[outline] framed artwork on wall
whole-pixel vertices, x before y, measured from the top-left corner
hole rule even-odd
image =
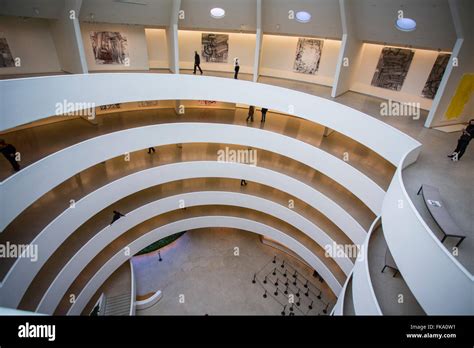
[[[324,41],[315,39],[299,38],[298,40],[294,64],[293,69],[295,72],[307,74],[316,74],[318,70]]]
[[[414,51],[407,49],[388,47],[384,47],[379,57],[379,59],[371,84],[373,86],[397,91],[401,90],[404,81],[406,77],[412,60],[414,55]]]
[[[14,59],[13,59],[10,48],[6,39],[7,38],[0,38],[0,68],[16,67],[15,66]]]
[[[228,63],[228,57],[229,47],[228,43],[229,39],[229,35],[225,34],[202,33],[201,50],[201,56],[209,63]]]
[[[127,38],[119,32],[99,31],[90,32],[90,37],[94,56],[96,64],[115,64],[126,65],[129,60],[129,58]]]
[[[439,53],[433,66],[429,76],[422,91],[422,96],[425,98],[434,99],[447,66],[451,55],[446,53]]]

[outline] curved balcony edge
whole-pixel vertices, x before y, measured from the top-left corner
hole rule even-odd
[[[296,253],[313,268],[318,268],[313,255],[308,249],[298,242],[275,229],[266,225],[250,220],[236,217],[220,216],[215,216],[207,217],[203,216],[181,220],[166,225],[153,230],[135,240],[129,244],[130,253],[134,254],[148,245],[156,241],[179,231],[215,227],[234,228],[264,235],[275,240],[288,247]],[[100,269],[87,283],[76,298],[76,300],[69,309],[67,315],[79,315],[90,299],[104,281],[122,264],[130,257],[119,251],[103,265]],[[335,294],[340,292],[342,286],[337,282],[332,282],[327,284]]]
[[[382,223],[385,239],[392,255],[403,277],[419,304],[428,315],[474,315],[473,295],[474,291],[474,277],[446,248],[438,239],[420,215],[410,198],[403,183],[402,170],[410,163],[411,153],[407,153],[401,160],[385,197],[382,208]]]

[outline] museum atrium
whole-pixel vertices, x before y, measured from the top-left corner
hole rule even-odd
[[[474,0],[0,0],[0,293],[0,314],[81,315],[85,316],[210,315],[340,316],[345,315],[474,315],[473,292],[474,253],[473,196],[474,145],[468,146],[474,131]]]

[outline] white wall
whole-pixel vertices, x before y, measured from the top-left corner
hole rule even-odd
[[[253,73],[254,57],[256,42],[256,34],[228,33],[222,33],[229,35],[229,39],[228,43],[229,47],[228,63],[206,63],[204,58],[201,56],[201,67],[203,71],[207,70],[233,72],[234,71],[233,60],[235,57],[239,57],[240,63],[240,73]],[[201,41],[202,33],[212,33],[212,31],[205,31],[207,32],[198,31],[178,30],[180,69],[192,69],[194,66],[194,51],[197,51],[201,55]]]
[[[70,11],[73,10],[79,14],[82,0],[66,0],[60,14],[60,18],[55,20],[51,20],[50,27],[57,53],[60,65],[62,70],[71,73],[87,73],[87,64],[85,58],[84,49],[78,18],[70,18]]]
[[[149,63],[149,67],[157,69],[162,68],[169,68],[169,64],[168,47],[166,31],[165,29],[160,29],[146,28],[145,33]]]
[[[263,35],[262,56],[260,68],[260,75],[271,76],[316,83],[329,86],[332,86],[336,69],[341,42],[336,40],[324,40],[320,62],[319,69],[316,75],[305,74],[294,72],[293,68],[296,52],[298,37],[289,36]]]
[[[113,24],[97,23],[81,22],[80,24],[85,53],[89,71],[100,70],[149,70],[148,54],[147,49],[147,44],[144,27],[142,26],[123,25]],[[90,31],[117,31],[125,36],[127,40],[130,63],[130,66],[119,65],[115,64],[96,64],[93,53],[90,36]]]
[[[420,96],[423,88],[438,55],[437,51],[413,49],[415,52],[407,75],[400,91],[394,91],[387,89],[372,86],[371,83],[382,49],[386,46],[381,45],[364,43],[363,46],[359,65],[354,76],[353,82],[350,90],[386,99],[390,99],[402,102],[419,102],[422,109],[429,110],[432,104],[432,100]]]
[[[49,21],[44,19],[34,19],[32,18],[25,20],[19,17],[10,17],[2,16],[0,19],[0,37],[6,37],[13,58],[18,57],[21,59],[21,67],[0,68],[0,75],[13,74],[24,74],[54,72],[61,71],[55,47],[50,30]]]

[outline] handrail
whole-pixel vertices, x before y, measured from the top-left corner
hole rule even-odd
[[[0,230],[2,230],[20,213],[36,200],[68,178],[92,166],[105,160],[150,147],[182,143],[218,143],[243,145],[276,153],[293,159],[323,173],[346,188],[377,214],[381,208],[384,192],[382,188],[364,174],[342,160],[316,147],[293,138],[272,132],[243,126],[207,123],[172,123],[133,128],[95,137],[56,152],[38,161],[0,183],[0,195],[10,202],[0,212]],[[51,172],[51,168],[62,168],[58,170]]]
[[[409,288],[425,312],[429,315],[474,315],[473,295],[474,291],[474,277],[446,248],[439,240],[423,219],[408,195],[403,181],[402,170],[406,165],[405,161],[410,157],[412,153],[407,153],[401,160],[385,197],[382,208],[382,222],[385,239],[392,255]]]
[[[98,73],[35,77],[0,81],[0,116],[0,131],[55,115],[58,103],[72,103],[73,110],[83,109],[79,104],[88,103],[99,105],[152,100],[212,100],[233,103],[262,106],[280,112],[297,116],[333,129],[355,140],[376,152],[396,166],[404,154],[421,145],[417,141],[395,128],[355,109],[330,100],[294,90],[261,83],[207,76],[198,76],[174,74],[116,73]]]

